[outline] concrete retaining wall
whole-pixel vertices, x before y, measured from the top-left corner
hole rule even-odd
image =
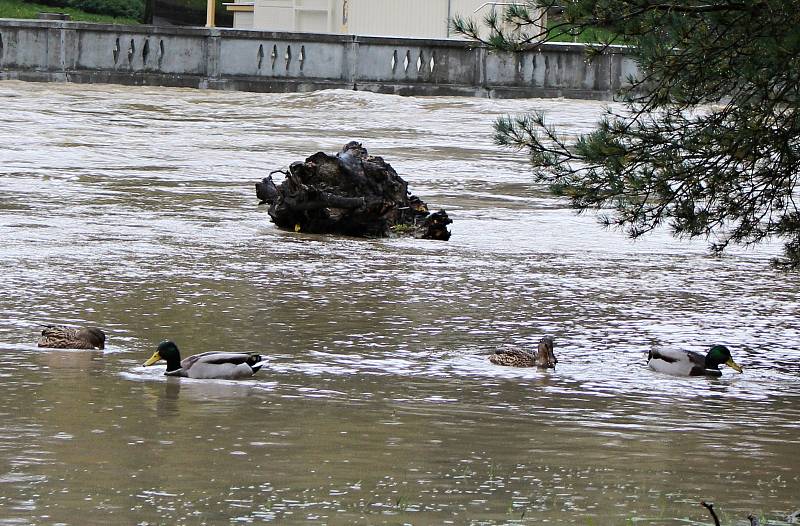
[[[455,95],[493,97],[565,97],[609,100],[637,67],[619,46],[591,63],[587,63],[582,44],[546,44],[536,51],[513,55],[491,53],[462,41],[391,38],[325,34],[285,33],[221,29],[107,25],[57,21],[0,19],[0,79],[89,83],[98,82],[131,85],[154,85],[267,92],[287,92],[340,88],[409,95]]]

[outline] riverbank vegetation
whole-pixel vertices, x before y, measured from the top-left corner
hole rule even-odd
[[[40,12],[56,12],[69,14],[72,20],[79,21],[106,23],[129,24],[139,24],[139,19],[127,16],[121,16],[88,12],[80,8],[67,6],[57,7],[40,3],[34,3],[21,0],[0,0],[0,18],[29,19],[35,19]]]
[[[546,23],[550,32],[549,41],[554,42],[565,42],[595,44],[608,41],[616,37],[612,33],[600,27],[573,27],[564,15],[563,10],[559,9],[556,10],[550,9],[546,17]]]
[[[630,44],[628,51],[638,65],[639,74],[620,95],[624,109],[610,111],[593,132],[572,140],[566,139],[540,114],[504,117],[495,122],[496,143],[528,152],[537,181],[548,184],[557,195],[566,196],[578,211],[593,209],[611,210],[603,219],[604,224],[622,229],[634,238],[667,225],[676,237],[709,239],[713,253],[721,253],[732,244],[753,245],[774,237],[784,241],[784,257],[774,260],[778,267],[800,270],[800,58],[800,14],[793,0],[759,0],[741,2],[681,0],[666,3],[655,0],[528,0],[522,5],[512,5],[484,20],[489,32],[482,32],[479,21],[455,19],[455,31],[497,50],[519,52],[534,49],[542,42],[576,39],[599,27],[605,31],[589,49],[589,60],[601,56],[613,44]],[[561,22],[542,28],[542,13],[563,8]]]
[[[152,23],[154,15],[164,23],[176,25],[201,26],[206,23],[207,0],[32,0],[0,0],[0,18],[35,19],[40,12],[55,12],[69,14],[73,21],[128,24]],[[217,0],[216,15],[216,26],[221,27],[232,27],[232,14],[226,10],[222,0]]]
[[[131,19],[140,21],[144,15],[145,4],[144,0],[36,0],[37,3],[59,8],[71,8],[80,10],[84,12]]]

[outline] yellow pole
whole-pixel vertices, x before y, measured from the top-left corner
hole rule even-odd
[[[206,27],[215,27],[215,16],[216,0],[207,0],[207,16]]]

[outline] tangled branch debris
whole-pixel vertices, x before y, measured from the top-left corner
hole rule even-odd
[[[391,166],[380,157],[370,155],[360,142],[349,142],[336,156],[320,152],[309,157],[303,162],[293,162],[287,172],[277,170],[256,184],[256,194],[263,204],[269,204],[268,212],[273,222],[280,228],[319,234],[338,234],[362,237],[383,237],[406,236],[426,239],[447,240],[451,234],[446,225],[452,223],[444,209],[431,214],[425,202],[408,192],[408,183],[400,177]],[[271,177],[276,173],[284,173],[285,179],[278,186]]]

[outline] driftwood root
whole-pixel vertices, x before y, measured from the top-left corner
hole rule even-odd
[[[262,204],[268,204],[270,218],[278,227],[290,230],[322,234],[331,233],[364,237],[381,237],[408,236],[426,239],[447,240],[451,234],[447,227],[452,221],[444,210],[430,213],[425,202],[408,192],[408,183],[399,176],[391,166],[380,157],[370,155],[360,142],[349,142],[336,156],[320,152],[309,157],[303,162],[292,163],[287,171],[275,170],[256,185],[256,195]],[[271,177],[279,172],[286,178],[277,186]]]

